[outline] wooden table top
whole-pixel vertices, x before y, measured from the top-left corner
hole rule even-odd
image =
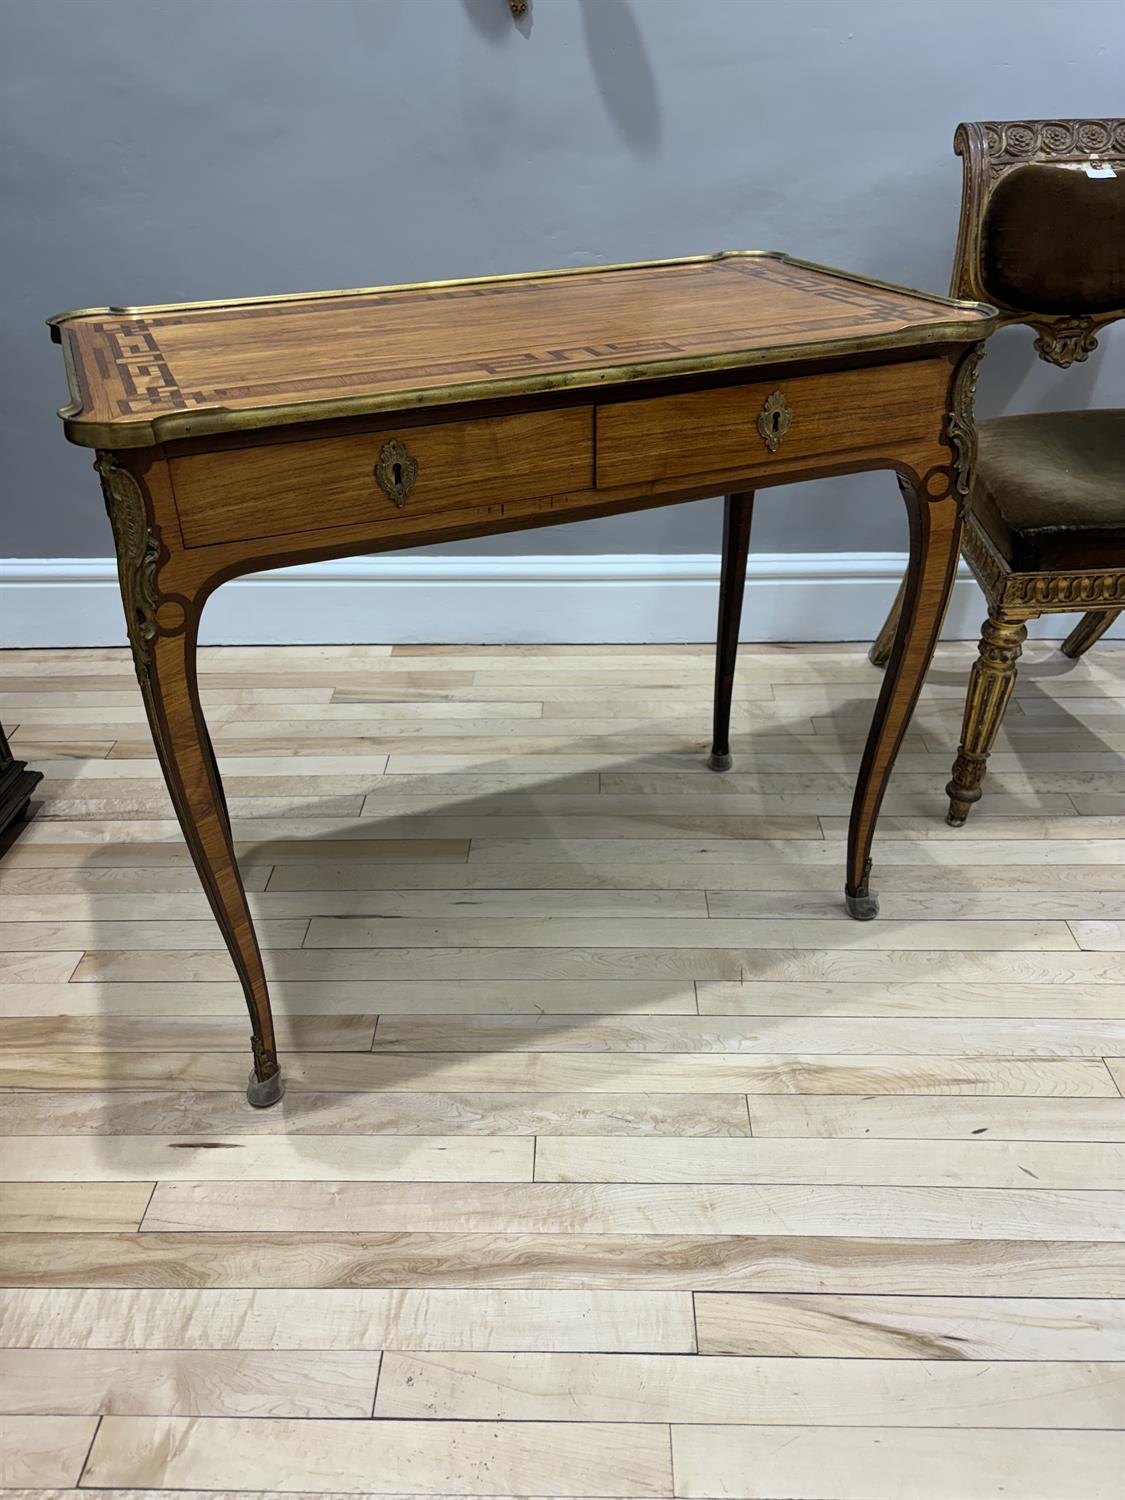
[[[115,449],[148,446],[171,438],[598,385],[890,348],[984,339],[994,325],[993,309],[890,286],[768,252],[732,252],[706,258],[230,302],[83,310],[49,320],[66,356],[71,402],[60,411],[72,442]]]

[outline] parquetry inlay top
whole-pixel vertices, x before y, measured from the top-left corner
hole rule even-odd
[[[983,310],[863,281],[773,255],[737,255],[703,260],[438,286],[407,287],[283,300],[78,315],[60,320],[74,384],[67,431],[76,441],[109,444],[92,427],[112,426],[120,447],[156,441],[162,416],[198,413],[192,432],[223,430],[222,413],[263,411],[261,425],[243,417],[236,426],[266,425],[277,420],[277,407],[343,402],[350,413],[500,394],[510,385],[533,390],[607,382],[651,365],[653,376],[714,365],[750,364],[767,349],[797,358],[807,347],[846,342],[924,342],[945,325],[953,338],[975,338]]]

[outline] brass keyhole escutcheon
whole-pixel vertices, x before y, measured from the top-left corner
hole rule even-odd
[[[772,453],[777,451],[793,420],[793,414],[783,393],[776,389],[766,400],[757,419],[757,426],[768,450]]]
[[[417,479],[418,463],[412,456],[404,443],[397,439],[392,439],[384,444],[375,465],[375,478],[380,487],[396,506],[401,508],[405,503]]]

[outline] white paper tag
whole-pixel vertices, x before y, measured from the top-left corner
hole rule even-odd
[[[1115,178],[1116,174],[1112,166],[1106,165],[1096,165],[1092,162],[1085,165],[1086,175],[1090,178],[1100,179]]]

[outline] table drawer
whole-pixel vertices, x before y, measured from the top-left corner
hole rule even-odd
[[[354,436],[286,442],[172,458],[170,470],[184,542],[189,547],[352,525],[364,521],[424,515],[473,504],[531,499],[592,486],[593,421],[591,408],[571,408],[478,420],[387,428]]]
[[[951,370],[947,361],[935,359],[763,382],[600,406],[597,412],[596,483],[603,488],[727,473],[730,477],[789,470],[799,461],[902,446],[904,440],[931,435]],[[758,428],[760,416],[769,436]]]

